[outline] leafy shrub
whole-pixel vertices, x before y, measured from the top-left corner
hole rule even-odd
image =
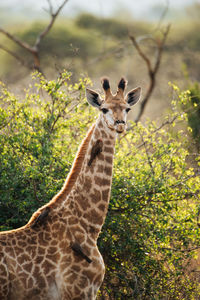
[[[28,90],[26,92],[24,99],[20,100],[10,93],[3,84],[1,85],[0,128],[0,192],[1,196],[0,201],[0,219],[1,229],[7,229],[19,227],[26,223],[29,218],[36,209],[51,199],[61,187],[68,172],[81,137],[85,134],[86,119],[83,107],[85,104],[81,102],[86,79],[73,85],[70,82],[70,74],[64,73],[55,81],[51,81],[47,82],[44,78],[39,77],[40,81]],[[45,100],[40,98],[39,93],[45,94]],[[92,116],[86,121],[90,124]],[[72,113],[76,109],[76,114]]]
[[[189,103],[185,103],[185,105],[184,109],[188,110],[187,111],[188,119],[188,123],[192,130],[192,135],[196,142],[198,148],[199,150],[200,144],[200,87],[198,83],[195,83],[193,86],[189,87],[190,95],[190,101]]]
[[[181,142],[181,132],[174,137],[168,128],[159,130],[155,124],[133,126],[133,130],[126,135],[126,140],[122,140],[118,146],[116,157],[111,201],[109,211],[99,244],[107,266],[106,278],[101,290],[103,300],[105,295],[109,295],[109,299],[194,299],[198,294],[195,279],[187,275],[193,253],[188,249],[195,249],[199,247],[199,224],[197,220],[199,212],[200,180],[198,171],[190,167],[187,162],[189,155],[188,151],[184,148]]]
[[[74,57],[78,54],[79,58],[84,60],[89,57],[93,57],[93,55],[98,53],[98,49],[99,41],[95,36],[91,38],[91,34],[85,30],[72,25],[71,23],[61,23],[52,28],[52,29],[41,44],[40,54],[44,61],[45,57],[52,56],[62,59],[68,57]],[[34,44],[37,37],[39,33],[43,31],[46,25],[44,23],[40,23],[36,23],[31,25],[31,27],[24,30],[20,32],[20,38],[30,44]],[[18,54],[20,54],[22,50],[20,48]]]
[[[187,149],[188,138],[180,131],[174,132],[173,128],[176,123],[187,118],[186,114],[179,115],[175,108],[176,103],[174,102],[174,111],[159,127],[155,123],[137,124],[132,124],[132,129],[125,136],[121,137],[117,145],[111,199],[107,218],[98,243],[106,265],[106,276],[97,299],[197,299],[199,292],[199,285],[195,276],[196,266],[195,257],[200,246],[199,212],[200,180],[198,170],[199,156],[196,157],[195,167],[191,167],[190,154]],[[0,196],[0,222],[2,230],[18,227],[24,224],[35,210],[51,199],[61,187],[72,163],[77,148],[87,129],[95,119],[94,110],[83,101],[85,84],[89,83],[88,79],[82,79],[76,84],[71,83],[69,74],[65,71],[57,80],[49,81],[40,76],[35,75],[36,84],[27,90],[23,99],[17,99],[2,83],[0,98]],[[184,102],[188,99],[188,91],[178,94],[178,100]]]
[[[174,29],[171,33],[170,40],[170,47],[168,47],[168,50],[183,52],[184,50],[188,51],[188,50],[196,52],[195,51],[199,52],[200,42],[200,38],[198,34],[199,22],[200,21],[190,20],[180,20],[176,25]]]
[[[105,19],[99,18],[93,15],[89,14],[82,14],[77,18],[76,23],[79,27],[81,27],[89,29],[95,29],[99,31],[105,35],[108,35],[113,36],[118,38],[122,38],[127,37],[128,32],[127,29],[127,24],[125,24],[116,20],[117,19],[108,19],[110,18]]]

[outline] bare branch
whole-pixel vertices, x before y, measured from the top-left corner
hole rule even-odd
[[[166,42],[167,37],[169,33],[170,27],[170,26],[169,24],[166,28],[166,29],[163,33],[163,37],[161,41],[158,40],[157,43],[158,50],[157,55],[156,61],[154,69],[154,71],[156,74],[160,65],[161,59],[161,58],[163,51],[164,46]]]
[[[173,117],[170,121],[169,119],[164,122],[158,127],[153,131],[152,130],[152,134],[153,134],[160,131],[162,128],[168,125],[169,125],[173,124],[180,115],[181,114],[177,114],[174,116]],[[120,138],[120,142],[123,138],[125,138],[128,133],[128,131],[132,130],[134,126],[129,126],[131,127],[127,128],[126,133]],[[143,146],[145,145],[143,144],[147,142],[143,142],[143,143],[136,147],[137,148],[141,148]]]
[[[120,43],[110,48],[105,50],[105,48],[101,53],[100,55],[89,62],[89,65],[93,65],[108,58],[115,56],[119,56],[119,55],[121,56],[125,48],[128,47],[128,44],[122,43]]]
[[[22,41],[15,36],[11,34],[2,28],[0,26],[0,32],[7,36],[9,39],[13,41],[21,47],[29,51],[31,51],[31,49],[30,45]]]
[[[20,57],[15,53],[4,46],[2,45],[0,45],[0,49],[1,49],[6,52],[8,53],[21,63],[21,65],[26,66],[24,67],[30,68],[30,67],[29,65],[25,63],[25,61],[20,58],[22,57]]]
[[[8,53],[14,57],[18,60],[25,66],[32,69],[32,68],[37,70],[42,73],[39,55],[39,47],[42,40],[48,33],[51,29],[56,19],[56,18],[65,5],[69,0],[64,0],[62,3],[54,13],[53,10],[52,5],[50,0],[47,0],[49,4],[49,10],[51,17],[51,19],[49,23],[46,27],[38,36],[35,42],[34,46],[31,46],[27,43],[21,40],[15,36],[11,34],[2,28],[0,26],[0,33],[2,33],[8,38],[27,51],[33,56],[33,60],[34,62],[33,67],[28,66],[28,64],[25,64],[21,58],[13,52],[2,46],[0,48]]]
[[[148,71],[151,72],[152,70],[151,63],[149,59],[142,50],[137,41],[135,37],[131,35],[129,35],[129,39],[130,38],[138,53],[146,63],[147,65]]]
[[[154,89],[156,81],[156,77],[160,64],[164,46],[170,29],[170,25],[168,25],[163,33],[163,36],[161,40],[156,40],[154,39],[156,46],[156,53],[157,51],[156,59],[154,64],[153,66],[150,60],[147,56],[142,50],[138,42],[133,35],[129,35],[129,37],[137,51],[141,58],[143,59],[147,66],[150,83],[146,93],[142,101],[141,102],[139,111],[138,116],[133,120],[137,123],[141,118],[144,112],[147,103]]]
[[[47,1],[49,5],[49,12],[51,16],[53,13],[53,8],[52,4],[50,0],[47,0]]]
[[[30,46],[30,45],[25,42],[22,41],[15,36],[11,34],[5,30],[1,28],[0,27],[0,32],[7,36],[7,37],[18,45],[22,48],[29,52],[33,57],[34,61],[34,69],[36,69],[41,72],[40,67],[39,55],[35,48]],[[11,51],[6,51],[13,56],[13,54],[11,54]],[[20,60],[22,60],[21,58]],[[15,56],[16,58],[16,55]]]
[[[41,32],[37,38],[36,42],[35,43],[34,47],[38,52],[38,48],[40,44],[42,39],[46,36],[52,27],[56,19],[56,18],[62,9],[69,0],[64,0],[63,2],[58,8],[54,14],[53,11],[52,5],[50,0],[48,0],[49,6],[49,11],[51,15],[51,19],[49,23],[45,29]]]
[[[160,28],[163,21],[169,9],[169,5],[170,6],[169,0],[166,0],[166,5],[162,13],[157,25],[155,30],[158,30]]]

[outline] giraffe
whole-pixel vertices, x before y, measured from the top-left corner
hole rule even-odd
[[[91,127],[79,148],[73,164],[62,189],[51,201],[36,211],[26,225],[17,229],[0,233],[0,300],[84,300],[95,300],[104,277],[105,269],[103,259],[97,247],[97,240],[107,213],[111,189],[113,160],[116,136],[125,131],[126,127],[127,114],[131,107],[139,101],[141,91],[140,87],[133,89],[125,97],[124,93],[127,83],[124,77],[120,80],[116,94],[112,94],[108,78],[104,78],[101,83],[105,93],[104,99],[94,90],[86,89],[87,102],[101,111],[95,124]]]

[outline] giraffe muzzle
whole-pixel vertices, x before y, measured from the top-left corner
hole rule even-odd
[[[125,121],[121,120],[117,120],[115,121],[116,129],[117,133],[123,133],[124,132],[126,128],[126,124]]]

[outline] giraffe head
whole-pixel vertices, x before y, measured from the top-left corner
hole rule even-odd
[[[124,93],[127,84],[126,80],[122,77],[118,84],[118,89],[115,95],[111,91],[109,81],[107,78],[102,78],[102,86],[104,90],[105,94],[104,100],[100,96],[96,91],[90,89],[86,89],[86,96],[88,101],[92,106],[96,107],[100,110],[102,114],[102,118],[106,124],[109,129],[118,133],[122,133],[126,129],[127,115],[133,105],[134,105],[139,101],[142,88],[138,87],[129,91],[125,96]]]

